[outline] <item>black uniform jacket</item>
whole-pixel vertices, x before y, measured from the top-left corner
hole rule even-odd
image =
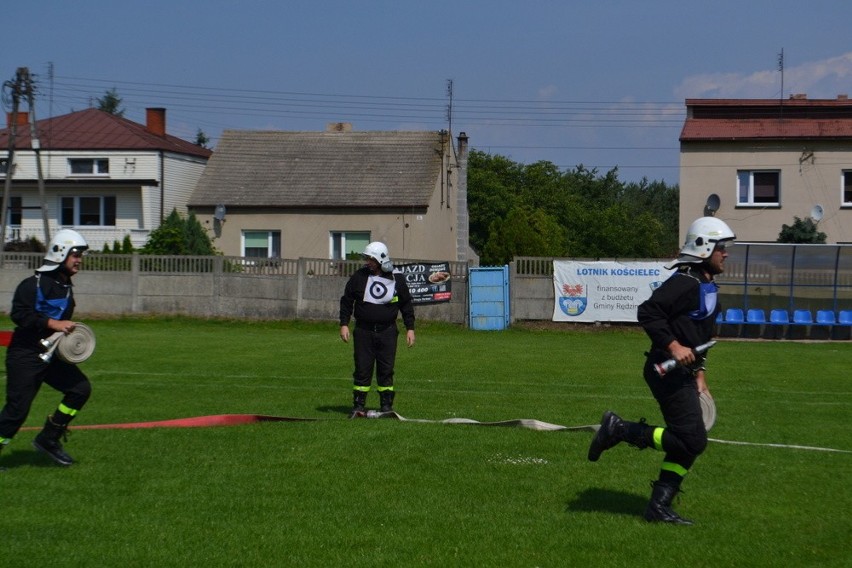
[[[63,281],[58,270],[47,272],[41,272],[25,279],[19,284],[13,296],[11,318],[16,326],[9,348],[21,348],[41,352],[43,348],[38,341],[53,334],[47,327],[48,319],[67,320],[72,319],[75,306],[71,281]]]
[[[638,321],[652,341],[652,353],[655,359],[667,358],[667,346],[675,339],[686,347],[696,347],[711,340],[714,333],[716,315],[722,310],[716,295],[717,288],[714,282],[706,277],[697,267],[688,266],[675,273],[658,288],[654,291],[649,299],[640,304],[637,311]]]
[[[355,323],[370,324],[392,324],[401,312],[404,325],[407,330],[413,330],[415,326],[415,319],[412,298],[405,280],[401,274],[387,273],[382,273],[381,277],[395,281],[395,294],[391,301],[381,304],[366,302],[364,300],[367,285],[370,275],[369,268],[363,267],[351,276],[345,288],[344,293],[340,300],[339,320],[341,325],[348,325],[354,311]]]

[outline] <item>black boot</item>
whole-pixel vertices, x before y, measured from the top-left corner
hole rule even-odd
[[[67,424],[57,424],[48,416],[43,429],[36,437],[33,441],[33,446],[38,450],[45,454],[58,464],[64,466],[71,466],[74,462],[73,458],[64,451],[59,438],[67,439]]]
[[[394,391],[381,391],[380,394],[380,412],[393,412]]]
[[[367,393],[360,391],[353,391],[353,407],[349,415],[349,418],[364,417],[366,416],[366,405]]]
[[[679,491],[676,487],[660,481],[657,481],[652,484],[652,495],[644,514],[645,520],[649,522],[660,522],[684,525],[694,525],[693,521],[680,517],[671,507],[672,501]]]
[[[645,449],[648,445],[646,433],[650,427],[645,422],[644,418],[638,422],[631,422],[625,421],[611,411],[606,411],[603,416],[599,427],[590,445],[588,453],[588,460],[594,462],[598,460],[602,452],[613,447],[619,443],[625,441],[631,445],[640,449]]]

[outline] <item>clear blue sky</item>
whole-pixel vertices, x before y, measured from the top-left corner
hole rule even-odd
[[[224,129],[323,130],[328,122],[351,122],[356,130],[436,130],[448,127],[448,79],[453,81],[452,132],[467,132],[472,147],[525,163],[546,160],[566,169],[580,164],[604,172],[617,165],[622,181],[647,179],[678,183],[678,141],[686,98],[776,98],[802,92],[810,98],[834,98],[840,93],[852,95],[852,42],[849,38],[852,1],[720,0],[714,2],[636,0],[570,1],[444,0],[226,1],[216,0],[75,1],[47,0],[4,3],[0,80],[13,80],[17,67],[27,67],[39,78],[38,119],[86,108],[109,89],[117,88],[128,118],[143,123],[145,107],[166,107],[169,133],[193,141],[199,127],[215,142]],[[783,48],[785,57],[783,92],[777,57]]]

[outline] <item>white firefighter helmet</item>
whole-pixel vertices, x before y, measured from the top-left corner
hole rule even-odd
[[[677,258],[665,267],[671,269],[679,264],[690,263],[699,263],[710,257],[717,243],[734,240],[736,236],[729,226],[723,221],[714,217],[701,217],[693,222],[688,229],[685,241]]]
[[[89,248],[87,243],[83,237],[74,230],[66,229],[62,229],[56,233],[48,245],[46,254],[44,258],[44,264],[36,270],[44,272],[56,269],[60,264],[64,262],[72,250],[83,252]]]
[[[383,272],[391,272],[393,269],[393,264],[389,256],[387,247],[384,243],[378,242],[371,242],[366,247],[363,254],[365,258],[373,258],[379,263]]]

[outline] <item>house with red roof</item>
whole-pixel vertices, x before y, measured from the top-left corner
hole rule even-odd
[[[835,99],[808,99],[802,94],[786,99],[686,99],[687,116],[680,137],[680,233],[682,241],[691,222],[702,215],[713,215],[725,221],[734,231],[740,241],[759,242],[776,242],[783,225],[793,225],[795,218],[815,220],[818,230],[827,234],[827,243],[852,244],[852,102],[844,94]]]
[[[146,125],[97,109],[92,108],[40,120],[35,123],[35,148],[32,139],[28,113],[19,111],[13,127],[11,114],[7,115],[7,128],[0,130],[0,179],[8,190],[5,241],[35,237],[44,242],[44,227],[40,186],[43,185],[48,223],[51,235],[61,228],[71,228],[81,233],[95,251],[129,236],[135,248],[143,246],[148,236],[174,208],[185,214],[188,200],[212,153],[210,150],[168,134],[166,130],[166,110],[162,108],[146,108]],[[12,134],[14,138],[13,164],[9,163],[9,144]]]

